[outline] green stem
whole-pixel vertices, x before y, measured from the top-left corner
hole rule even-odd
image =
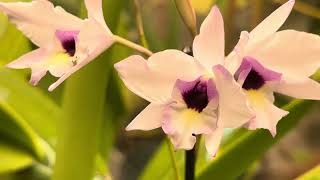
[[[174,149],[171,143],[169,138],[167,137],[166,136],[166,140],[170,154],[170,156],[172,164],[173,167],[176,180],[180,180],[179,172],[178,170],[177,161],[176,161]]]
[[[144,54],[148,56],[151,56],[153,53],[148,49],[142,46],[132,42],[119,36],[115,35],[113,36],[115,37],[113,37],[115,41],[116,42],[123,45],[135,50]]]
[[[146,48],[149,48],[149,46],[146,39],[144,31],[142,18],[140,4],[139,0],[133,0],[134,9],[135,13],[136,24],[138,31],[140,39],[141,44]]]

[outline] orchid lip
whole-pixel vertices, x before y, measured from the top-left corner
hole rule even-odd
[[[243,89],[248,90],[255,90],[259,89],[265,84],[265,80],[256,70],[252,69],[251,69],[244,82],[242,86]]]
[[[79,31],[67,31],[57,30],[56,33],[56,37],[59,39],[62,46],[65,51],[69,56],[73,57],[75,55],[76,51],[76,39],[79,33]]]
[[[239,68],[235,74],[235,77],[238,81],[243,82],[242,87],[243,89],[248,90],[257,90],[264,86],[267,81],[280,81],[282,76],[282,74],[269,69],[265,67],[261,64],[255,59],[251,57],[245,57],[242,62]]]
[[[183,98],[186,104],[189,109],[193,109],[199,112],[199,113],[207,106],[209,102],[207,92],[207,84],[203,82],[199,81],[197,81],[193,88],[189,90],[182,93]]]

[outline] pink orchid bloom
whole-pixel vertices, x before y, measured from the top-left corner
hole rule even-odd
[[[269,130],[274,137],[276,134],[276,126],[279,120],[289,113],[273,105],[274,99],[273,93],[275,92],[301,99],[311,99],[320,100],[320,85],[309,77],[316,72],[320,64],[320,37],[317,35],[291,30],[285,30],[276,32],[285,21],[289,15],[296,1],[290,0],[275,11],[250,32],[242,32],[238,43],[234,50],[226,59],[225,63],[228,70],[234,74],[236,79],[246,93],[249,101],[249,105],[255,112],[255,118],[250,121],[247,125],[249,129],[265,128]]]
[[[46,0],[35,0],[31,2],[0,3],[0,10],[8,15],[10,21],[14,23],[33,43],[40,48],[26,54],[6,66],[13,69],[31,68],[32,72],[30,83],[35,85],[39,82],[41,78],[45,76],[48,70],[54,77],[60,77],[57,81],[49,87],[50,92],[54,89],[72,74],[90,62],[106,49],[114,42],[112,33],[107,26],[104,20],[101,0],[85,0],[86,5],[89,17],[83,20],[67,12],[60,7],[54,7],[50,1]]]
[[[201,26],[200,33],[195,39],[193,45],[193,53],[194,57],[177,50],[167,50],[156,53],[147,60],[140,56],[132,56],[114,65],[126,86],[133,92],[151,103],[128,125],[127,130],[150,130],[161,127],[165,133],[169,136],[176,149],[192,149],[196,141],[196,135],[204,134],[207,149],[210,155],[214,156],[219,146],[223,133],[223,128],[233,128],[241,126],[247,122],[253,115],[248,107],[245,95],[230,73],[221,65],[224,60],[224,28],[222,16],[218,8],[214,7]]]

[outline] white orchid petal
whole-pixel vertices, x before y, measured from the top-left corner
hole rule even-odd
[[[35,0],[31,2],[0,3],[0,10],[5,13],[9,16],[10,21],[17,25],[17,28],[21,30],[33,43],[40,47],[51,47],[55,37],[55,32],[57,29],[70,30],[79,30],[82,24],[82,20],[65,11],[65,10],[60,7],[54,7],[50,1],[46,0]]]
[[[128,88],[136,94],[150,102],[155,102],[162,103],[167,101],[171,96],[172,91],[175,83],[177,79],[188,81],[192,81],[199,77],[202,73],[202,68],[192,57],[187,55],[180,51],[176,50],[168,50],[153,54],[147,62],[142,56],[132,56],[116,64],[115,67],[118,71],[122,79]]]
[[[213,69],[215,76],[215,80],[216,86],[219,96],[219,110],[218,125],[223,124],[223,127],[228,128],[236,128],[241,126],[254,117],[253,111],[249,106],[246,95],[239,84],[234,80],[232,75],[221,65],[216,65]]]
[[[152,104],[152,103],[149,105],[137,116],[135,118],[126,128],[127,131],[134,130],[150,130],[155,129],[161,127],[163,119],[163,115],[164,105]]]
[[[276,32],[282,25],[288,17],[295,3],[295,0],[289,0],[288,2],[284,4],[276,10],[265,19],[256,27],[250,32],[250,43],[253,43],[262,40],[267,37]]]
[[[276,87],[275,91],[282,94],[290,96],[296,98],[301,99],[320,100],[320,84],[317,82],[309,78],[297,79],[292,79],[285,77]]]
[[[213,7],[207,18],[206,18],[201,26],[200,33],[194,40],[193,47],[194,57],[200,61],[203,65],[209,69],[211,69],[213,65],[220,64],[222,64],[225,56],[224,47],[225,43],[224,42],[224,25],[222,16],[217,6]]]
[[[246,55],[254,58],[266,67],[283,74],[291,77],[300,78],[306,78],[310,76],[316,72],[320,65],[319,57],[320,55],[320,36],[308,33],[291,30],[286,30],[278,32],[262,41],[251,46],[247,48]]]

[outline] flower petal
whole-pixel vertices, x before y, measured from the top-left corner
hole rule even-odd
[[[48,54],[46,50],[41,48],[36,49],[22,56],[10,63],[6,65],[8,68],[17,69],[32,68],[33,66],[34,65],[40,63],[40,62],[46,60],[44,59],[48,57]]]
[[[253,90],[254,91],[247,91],[247,95],[249,99],[249,102],[253,110],[255,111],[256,117],[250,121],[248,125],[248,129],[250,129],[254,130],[258,128],[268,129],[274,137],[276,135],[277,129],[277,124],[281,119],[281,118],[285,116],[289,113],[288,112],[281,109],[272,104],[274,103],[268,99],[267,95],[266,95],[262,92],[257,91]]]
[[[194,57],[200,61],[206,68],[211,69],[213,65],[220,64],[222,64],[224,59],[225,54],[224,49],[224,25],[222,16],[217,6],[214,6],[208,16],[204,21],[201,26],[200,33],[194,40],[193,46],[194,52]]]
[[[150,102],[155,102],[162,103],[167,101],[171,96],[172,91],[175,83],[177,79],[188,81],[192,81],[199,77],[202,73],[202,69],[200,65],[192,57],[187,55],[180,51],[174,50],[168,50],[153,54],[147,62],[143,57],[139,56],[132,56],[116,64],[115,67],[119,73],[122,79],[128,88],[136,94]]]
[[[163,119],[163,115],[164,105],[160,105],[151,103],[137,116],[135,118],[126,128],[127,131],[134,130],[150,130],[155,129],[161,127]]]
[[[249,107],[246,95],[243,91],[240,85],[234,80],[232,75],[221,65],[216,65],[213,69],[215,76],[215,80],[216,86],[219,96],[219,111],[218,124],[226,128],[236,128],[241,126],[254,117],[253,111]]]
[[[218,126],[218,128],[214,130],[211,134],[208,134],[204,135],[205,139],[205,145],[208,152],[211,157],[213,157],[215,156],[218,149],[220,145],[222,137],[223,137],[223,128],[219,128]]]
[[[103,10],[103,4],[102,0],[85,0],[86,7],[88,12],[88,15],[89,19],[96,19],[111,35],[111,32],[107,25],[106,24],[104,17]]]
[[[51,42],[53,41],[55,36],[55,32],[57,29],[74,30],[80,29],[82,22],[82,20],[71,14],[66,12],[65,10],[60,7],[54,7],[50,1],[46,0],[35,0],[31,2],[2,3],[0,3],[0,10],[5,13],[9,16],[10,21],[17,25],[17,28],[21,30],[26,36],[30,38],[33,43],[40,47],[47,47],[51,46]]]
[[[104,51],[110,47],[114,42],[112,35],[108,34],[105,30],[96,20],[92,19],[88,20],[87,19],[84,23],[83,29],[81,29],[79,34],[78,36],[77,43],[76,48],[77,46],[75,57],[77,58],[76,62],[77,64],[64,73],[65,74],[49,87],[49,91],[52,91],[68,78],[70,76],[77,71],[89,63],[97,57]],[[96,33],[91,33],[94,32]]]
[[[308,33],[291,30],[286,30],[278,32],[262,41],[251,46],[247,48],[246,55],[251,56],[257,60],[263,65],[275,71],[291,77],[298,78],[305,78],[310,76],[316,72],[319,67],[320,63],[319,59],[320,53],[320,36]]]
[[[212,101],[208,104],[208,109],[200,113],[192,109],[188,109],[185,105],[173,103],[168,105],[165,110],[164,119],[162,127],[164,131],[170,138],[173,144],[176,149],[188,149],[186,150],[192,149],[196,141],[195,135],[202,134],[210,134],[216,127],[216,119],[215,112],[211,111],[213,106],[215,106],[216,102]]]
[[[290,96],[296,98],[301,99],[320,100],[320,84],[317,82],[309,78],[299,79],[301,80],[294,79],[290,79],[286,77],[281,81],[279,85],[277,85],[275,91],[282,94]]]
[[[47,71],[48,70],[38,69],[33,69],[31,75],[31,77],[29,83],[33,85],[34,86],[36,86],[42,78],[46,75]]]
[[[276,10],[263,21],[255,28],[250,32],[250,43],[256,42],[262,40],[272,34],[276,32],[282,25],[288,17],[295,3],[295,0],[289,0],[288,2],[284,4]]]
[[[18,69],[31,68],[32,70],[30,81],[31,84],[36,86],[43,76],[45,76],[48,69],[45,66],[41,65],[44,61],[45,62],[48,57],[48,52],[45,50],[40,48],[26,54],[22,56],[16,60],[12,62],[7,65],[8,68]]]

